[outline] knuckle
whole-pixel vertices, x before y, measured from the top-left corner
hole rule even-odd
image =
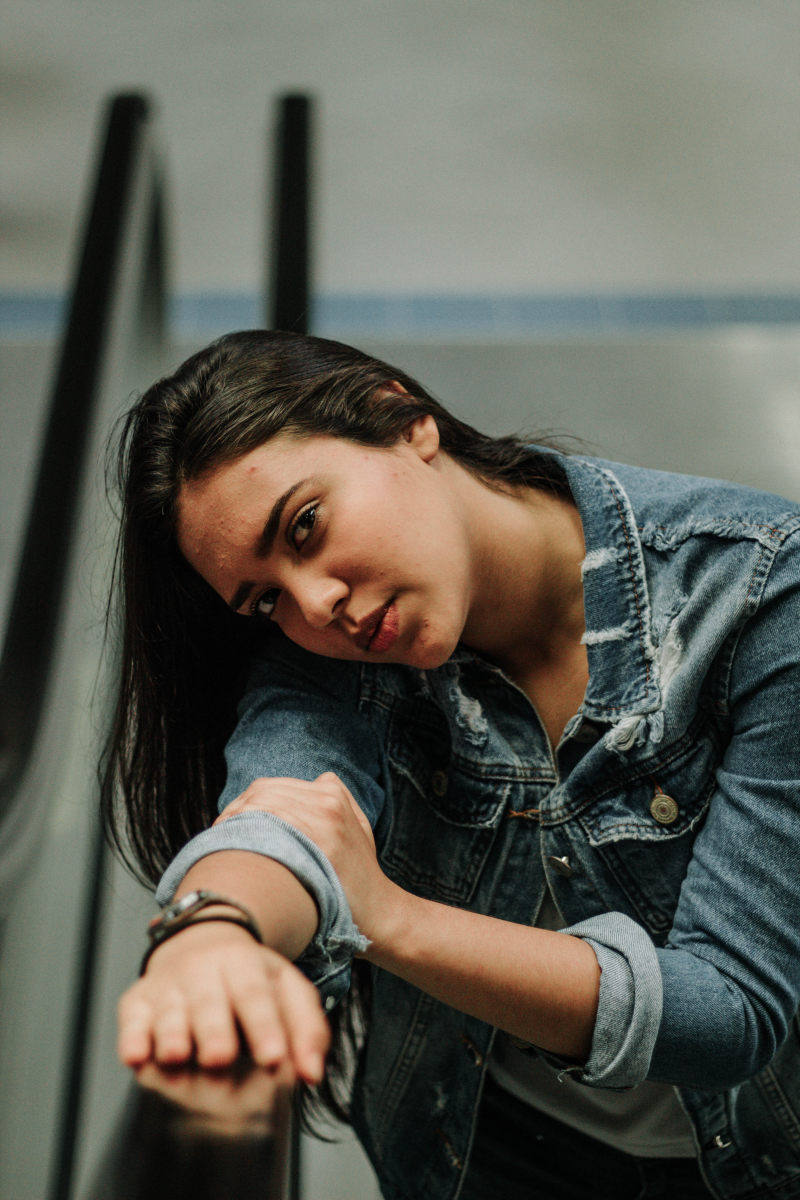
[[[146,1020],[150,1017],[152,1009],[150,1003],[142,996],[140,991],[128,991],[120,997],[117,1006],[117,1011],[120,1021]]]
[[[178,1018],[183,1018],[186,1012],[187,1004],[186,999],[182,992],[175,990],[170,990],[160,997],[153,1010],[158,1021],[171,1020]]]
[[[267,1002],[274,989],[276,976],[269,971],[261,977],[251,975],[238,979],[235,986],[235,997],[237,1002],[249,1004]]]
[[[321,805],[326,813],[332,815],[337,815],[343,811],[342,802],[342,796],[336,791],[330,790],[322,793],[321,800]]]

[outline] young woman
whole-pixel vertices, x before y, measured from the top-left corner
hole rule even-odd
[[[728,484],[615,465],[508,438],[490,439],[459,422],[404,373],[332,341],[259,331],[225,337],[147,391],[128,417],[122,442],[124,635],[120,699],[107,765],[104,806],[119,843],[127,841],[166,909],[153,925],[145,972],[121,1000],[119,1047],[124,1062],[230,1064],[244,1041],[259,1064],[289,1063],[308,1086],[324,1080],[329,1014],[335,1030],[323,1095],[348,1111],[389,1198],[423,1200],[542,1197],[800,1197],[800,871],[799,509],[789,502]]]

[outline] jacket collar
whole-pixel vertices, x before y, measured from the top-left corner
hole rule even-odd
[[[651,612],[640,539],[635,518],[628,495],[609,464],[593,459],[565,456],[561,459],[583,526],[587,553],[582,566],[586,629],[583,640],[587,648],[590,678],[582,711],[587,718],[619,725],[620,720],[653,714],[660,706],[661,694],[651,630]]]

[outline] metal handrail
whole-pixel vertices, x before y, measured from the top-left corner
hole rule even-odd
[[[270,304],[267,319],[269,328],[305,333],[309,325],[310,277],[311,138],[313,107],[309,95],[292,93],[279,99],[274,167],[275,202],[271,243],[271,276],[267,291]]]
[[[313,100],[307,93],[288,93],[277,101],[277,122],[273,169],[275,203],[271,249],[271,275],[267,290],[269,328],[307,334],[310,324],[311,277],[311,233]],[[301,1188],[299,1125],[296,1120],[288,1125],[285,1135],[291,1147],[287,1157],[290,1163],[289,1182],[291,1197],[298,1198]]]
[[[67,611],[74,603],[74,559],[85,533],[86,507],[96,469],[97,444],[109,395],[109,376],[127,357],[131,342],[157,356],[163,336],[165,308],[162,180],[149,135],[153,105],[142,94],[120,94],[109,100],[62,342],[0,665],[0,833],[11,848],[29,842],[23,861],[37,849],[47,800],[31,804],[31,781],[53,751],[50,709],[64,675],[65,652],[75,625]],[[79,953],[69,1024],[69,1046],[63,1078],[49,1194],[54,1200],[65,1200],[71,1193],[77,1133],[86,1068],[92,994],[97,967],[105,851],[99,819],[89,823],[84,898],[80,911]]]
[[[109,105],[92,199],[85,225],[66,327],[61,347],[29,515],[13,591],[0,666],[0,830],[33,754],[53,665],[57,632],[64,607],[67,575],[87,468],[87,452],[99,397],[99,385],[108,341],[115,288],[123,255],[126,220],[151,106],[142,94],[117,95]],[[153,330],[163,327],[164,301],[161,206],[159,189],[154,182],[150,245],[148,319]]]
[[[292,1179],[292,1149],[290,1137],[293,1080],[285,1071],[276,1073],[243,1061],[224,1071],[205,1071],[197,1067],[161,1069],[152,1064],[142,1070],[140,1083],[132,1087],[120,1125],[88,1193],[87,1200],[203,1200],[291,1200],[295,1195]]]

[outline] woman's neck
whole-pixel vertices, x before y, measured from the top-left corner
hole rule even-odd
[[[471,494],[470,526],[474,556],[473,597],[462,641],[500,666],[515,680],[555,668],[573,660],[584,630],[583,593],[580,567],[586,551],[578,510],[571,501],[529,488],[510,494],[494,492],[473,479],[481,494]]]

